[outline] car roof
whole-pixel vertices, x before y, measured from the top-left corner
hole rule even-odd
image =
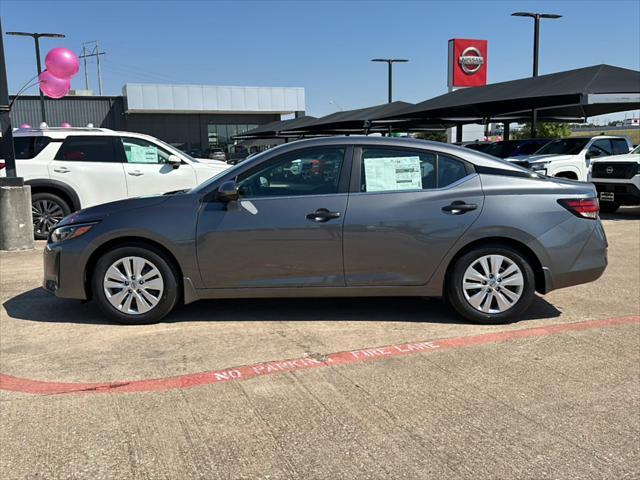
[[[74,135],[93,135],[104,136],[117,134],[112,130],[104,128],[84,127],[49,127],[45,128],[18,128],[13,131],[13,137],[36,136],[45,136],[59,139]]]
[[[344,145],[386,147],[406,148],[430,150],[436,153],[448,154],[468,161],[476,165],[515,171],[527,171],[510,162],[461,146],[441,142],[417,139],[406,137],[389,137],[358,135],[335,136],[296,140],[278,146],[265,152],[274,152],[285,153],[302,148],[309,148],[327,146],[340,146]]]

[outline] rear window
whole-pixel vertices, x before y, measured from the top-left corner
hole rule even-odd
[[[73,161],[102,162],[119,162],[120,160],[115,151],[112,137],[102,136],[69,136],[65,141],[56,156],[56,160]]]
[[[619,139],[611,139],[611,141],[613,149],[613,154],[616,155],[621,154],[625,154],[629,153],[629,146],[626,140],[621,138]]]
[[[14,137],[14,141],[15,159],[31,159],[38,155],[51,141],[51,137],[37,136],[31,136],[27,137]]]

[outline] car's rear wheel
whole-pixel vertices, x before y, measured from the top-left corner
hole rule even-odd
[[[600,202],[599,207],[600,205],[600,211],[603,213],[607,213],[611,214],[616,212],[619,208],[621,204],[617,202]]]
[[[71,213],[69,205],[61,198],[55,194],[44,192],[32,194],[32,212],[34,232],[34,237],[39,240],[47,239],[50,232],[60,220]]]
[[[130,324],[146,324],[158,322],[171,311],[177,302],[179,296],[177,275],[167,258],[161,253],[152,249],[137,245],[119,247],[104,254],[97,262],[92,279],[92,292],[101,310],[110,318],[119,323]]]
[[[487,324],[499,324],[517,320],[529,306],[535,294],[535,277],[532,267],[524,256],[518,251],[507,246],[497,245],[480,247],[466,253],[457,259],[448,278],[446,292],[449,302],[458,313],[470,321]]]

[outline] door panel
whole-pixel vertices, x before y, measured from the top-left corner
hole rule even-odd
[[[352,176],[352,188],[360,191],[350,194],[343,235],[346,286],[380,286],[423,285],[427,283],[444,256],[455,242],[478,217],[482,209],[484,198],[479,177],[468,164],[452,157],[424,151],[381,148],[365,148],[356,155],[363,158],[354,161],[354,172]]]
[[[326,286],[344,286],[342,247],[342,229],[348,194],[247,199],[226,204],[214,202],[205,204],[199,214],[197,240],[198,260],[203,281],[207,288]],[[306,216],[320,209],[340,213],[339,217],[320,222]]]
[[[124,151],[124,169],[129,197],[160,194],[172,191],[193,188],[197,183],[195,171],[190,165],[182,163],[178,168],[174,168],[168,161],[170,153],[156,144],[145,139],[133,137],[121,137],[121,147]]]
[[[77,193],[83,208],[103,203],[127,198],[127,190],[123,165],[115,154],[113,137],[99,136],[69,136],[65,141],[56,155],[55,159],[48,164],[48,169],[50,178],[68,185]]]

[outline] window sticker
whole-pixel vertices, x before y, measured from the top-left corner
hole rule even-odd
[[[411,156],[409,157],[389,157],[365,158],[364,161],[366,188],[366,192],[406,190],[418,190],[422,189],[422,175],[419,156]]]
[[[151,146],[141,146],[133,144],[125,145],[125,152],[127,159],[128,163],[158,163],[158,148]]]

